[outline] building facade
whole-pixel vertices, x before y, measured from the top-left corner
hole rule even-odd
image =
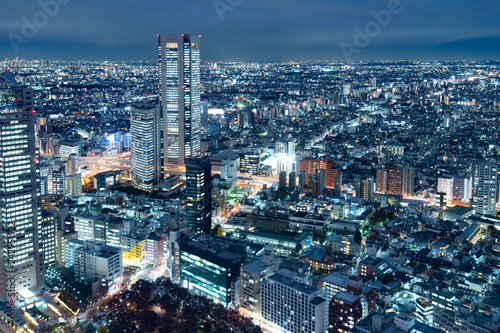
[[[209,233],[211,226],[211,204],[212,200],[211,185],[211,169],[210,160],[207,158],[201,157],[190,160],[186,166],[186,216],[187,224],[196,235],[205,233],[205,234]]]
[[[277,273],[265,279],[262,283],[262,319],[261,326],[264,332],[300,333],[305,332],[324,333],[324,323],[323,319],[325,304],[325,300],[318,296],[318,290],[307,284],[306,276],[301,276],[285,269],[280,269]]]
[[[161,156],[162,148],[161,144],[162,140],[161,135],[161,109],[160,105],[136,105],[131,108],[130,130],[131,132],[131,171],[133,186],[144,191],[151,191],[159,182],[163,177],[163,162]]]
[[[185,34],[175,35],[158,35],[159,65],[161,105],[163,110],[163,124],[164,164],[182,165],[188,160],[200,154],[200,143],[202,131],[200,93],[201,89],[200,80],[200,36]]]
[[[15,292],[25,288],[36,290],[43,282],[43,259],[39,250],[39,220],[41,216],[40,202],[37,193],[38,184],[37,179],[37,158],[35,148],[35,126],[33,104],[33,90],[25,88],[21,88],[9,71],[0,75],[0,182],[1,186],[0,195],[1,227],[0,238],[1,246],[4,251],[0,257],[0,300],[7,300],[7,289],[12,290],[9,281],[15,281]]]
[[[476,161],[473,166],[473,199],[472,206],[476,209],[476,213],[495,216],[496,212],[495,205],[496,207],[497,177],[498,168],[496,163],[492,161]]]
[[[242,262],[242,258],[236,255],[231,253],[206,244],[203,237],[193,239],[180,245],[180,276],[182,280],[186,282],[188,288],[198,295],[204,296],[214,301],[225,306],[229,306],[233,300],[231,296],[233,287],[239,276],[240,267]]]

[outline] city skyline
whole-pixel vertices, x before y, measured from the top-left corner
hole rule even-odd
[[[498,3],[482,6],[464,1],[440,3],[425,1],[386,1],[369,2],[365,0],[350,5],[333,2],[317,1],[310,3],[276,1],[272,3],[218,0],[211,2],[192,1],[185,3],[166,3],[155,1],[141,7],[131,1],[120,2],[120,6],[98,3],[80,4],[65,0],[43,0],[28,7],[13,3],[8,4],[0,25],[0,32],[4,37],[0,42],[0,53],[8,58],[82,60],[155,60],[155,52],[150,47],[156,35],[163,33],[202,33],[205,46],[202,61],[272,61],[295,60],[393,60],[400,59],[417,60],[497,60],[500,49],[499,23],[495,16],[500,8]],[[167,20],[159,19],[164,11],[179,13]],[[367,34],[368,38],[360,37],[360,31]]]
[[[5,4],[0,16],[0,98],[0,333],[69,332],[103,333],[184,332],[285,333],[500,332],[500,39],[499,2],[488,4],[467,1],[359,0],[346,3],[333,0],[298,1],[228,0],[161,2],[157,0],[109,2],[58,0],[35,0]]]

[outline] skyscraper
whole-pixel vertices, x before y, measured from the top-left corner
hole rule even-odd
[[[393,166],[392,168],[388,170],[387,177],[387,191],[388,193],[401,195],[402,193],[402,173],[400,168],[396,166]]]
[[[33,93],[31,89],[21,88],[9,71],[0,75],[0,204],[0,216],[1,226],[0,241],[3,252],[0,258],[0,300],[7,300],[7,295],[25,288],[34,289],[38,288],[42,282],[43,259],[39,250],[38,224],[41,219],[41,212],[37,192],[37,171],[35,145],[35,135],[33,103]]]
[[[358,178],[356,181],[356,196],[361,198],[365,201],[371,201],[373,196],[373,177],[361,177],[363,178]]]
[[[495,215],[496,211],[495,207],[496,203],[497,179],[497,164],[492,161],[476,161],[473,166],[473,207],[475,207],[478,214]]]
[[[280,190],[284,190],[286,189],[287,181],[286,182],[287,175],[286,171],[283,171],[279,172],[279,188]]]
[[[180,34],[176,35],[158,35],[160,87],[161,102],[163,118],[164,164],[182,165],[188,160],[200,154],[200,143],[202,130],[200,94],[201,89],[200,80],[200,36],[194,36],[187,34]]]
[[[132,106],[130,123],[131,141],[131,172],[134,187],[142,190],[151,191],[156,184],[163,178],[163,162],[161,158],[161,110],[160,105],[149,105],[145,104],[141,105]]]
[[[199,157],[190,160],[186,165],[186,204],[187,224],[196,235],[210,232],[211,226],[211,202],[212,198],[211,187],[211,169],[210,160],[205,157]]]
[[[379,167],[381,168],[377,168],[376,175],[376,191],[382,193],[386,193],[387,191],[387,179],[388,173],[384,166]]]
[[[407,167],[403,167],[402,170],[402,194],[408,196],[414,195],[413,194],[415,185],[415,181],[414,170],[411,168]]]

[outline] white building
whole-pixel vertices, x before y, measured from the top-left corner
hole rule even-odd
[[[473,191],[473,206],[476,210],[476,213],[495,216],[496,212],[495,205],[496,207],[497,181],[497,173],[498,169],[496,163],[491,161],[479,161],[474,163],[474,167],[473,182],[474,186]]]
[[[325,325],[324,319],[326,302],[323,298],[319,297],[319,290],[307,284],[308,280],[308,274],[298,274],[285,269],[280,269],[277,273],[265,279],[262,283],[262,317],[261,328],[266,332],[301,333],[305,332],[324,333]]]
[[[74,175],[66,175],[64,184],[65,188],[65,194],[68,195],[73,195],[78,196],[82,195],[82,179],[81,174],[76,174]]]
[[[122,256],[121,251],[119,248],[107,246],[99,243],[86,242],[83,246],[75,250],[74,257],[74,261],[75,279],[84,281],[91,283],[98,281],[102,285],[109,287],[113,286],[118,287],[121,285],[122,273]]]
[[[318,231],[322,231],[327,228],[330,223],[332,219],[323,215],[309,212],[299,212],[301,211],[295,213],[292,217],[289,225],[289,229],[293,230],[297,229],[302,230]]]
[[[453,182],[453,178],[449,178],[439,177],[438,180],[437,192],[444,193],[445,193],[447,198],[453,198],[453,189],[454,187]]]

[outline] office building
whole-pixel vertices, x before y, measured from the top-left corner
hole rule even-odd
[[[211,185],[211,169],[210,160],[205,157],[199,157],[191,160],[186,164],[186,206],[187,224],[196,235],[205,233],[205,234],[209,233],[211,226],[211,204],[212,200]]]
[[[454,180],[453,178],[447,177],[439,177],[438,179],[437,192],[441,193],[445,193],[447,198],[453,198]]]
[[[161,110],[160,105],[147,105],[145,104],[132,106],[131,111],[130,125],[131,139],[131,173],[133,186],[144,191],[151,191],[159,182],[163,177],[163,162],[161,156],[162,149],[161,144],[162,140],[161,135]]]
[[[44,254],[43,255],[43,263],[45,269],[52,266],[55,266],[56,262],[56,235],[57,225],[58,219],[55,211],[42,210],[41,215],[41,219],[39,234],[40,234],[39,245],[40,253]]]
[[[498,168],[496,163],[492,161],[476,161],[473,166],[473,206],[476,210],[476,213],[495,216],[496,212],[495,205],[496,207],[497,177]]]
[[[271,251],[267,251],[259,258],[240,267],[240,306],[239,310],[241,314],[251,318],[257,323],[260,323],[261,315],[261,286],[263,279],[275,273],[278,268],[278,262]]]
[[[85,241],[81,240],[77,238],[72,238],[74,239],[70,239],[66,242],[65,255],[65,267],[68,268],[74,266],[75,262],[75,251],[80,248],[85,244]],[[78,235],[77,233],[74,234]]]
[[[65,194],[68,195],[73,195],[77,196],[82,195],[82,179],[81,174],[75,174],[73,175],[66,175],[64,183],[65,189]]]
[[[180,244],[180,278],[186,282],[188,289],[192,290],[195,294],[207,297],[216,303],[228,306],[233,302],[232,295],[235,284],[238,279],[242,258],[234,254],[218,248],[215,244],[208,241],[207,235],[203,235]]]
[[[146,235],[146,259],[147,263],[153,264],[157,265],[162,263],[163,259],[164,242],[163,238],[157,235],[153,234]]]
[[[84,281],[88,283],[98,282],[102,285],[111,289],[115,289],[121,287],[122,273],[122,254],[120,249],[118,248],[107,246],[101,243],[86,242],[80,247],[75,250],[74,255],[74,266],[75,280]]]
[[[163,128],[164,164],[183,165],[190,159],[200,154],[200,143],[202,131],[200,89],[201,91],[200,76],[200,36],[185,34],[175,35],[158,35],[159,63],[160,89],[161,103],[163,114]]]
[[[58,144],[58,155],[67,156],[73,155],[80,156],[81,154],[81,142],[79,141],[59,141]]]
[[[261,326],[263,330],[268,332],[299,333],[305,332],[324,333],[324,323],[323,319],[325,306],[325,300],[319,296],[319,290],[307,284],[309,274],[303,274],[293,272],[286,269],[280,269],[278,272],[263,280],[262,285],[262,302],[261,309],[262,317]]]
[[[65,174],[64,170],[58,170],[57,172],[55,169],[52,173],[52,194],[55,195],[64,195],[65,189]]]
[[[13,290],[7,286],[9,280],[15,281],[15,292],[26,288],[34,290],[43,284],[43,262],[39,248],[39,232],[38,227],[41,216],[40,204],[37,195],[37,171],[35,145],[35,126],[33,104],[33,90],[25,88],[21,88],[10,71],[0,74],[0,164],[0,181],[1,187],[0,196],[1,224],[0,241],[4,252],[0,255],[0,300],[7,301],[7,290]]]

